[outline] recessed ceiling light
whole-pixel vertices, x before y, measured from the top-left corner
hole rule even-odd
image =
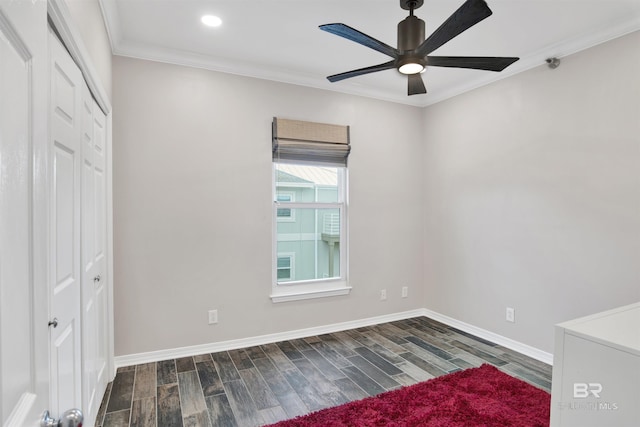
[[[222,22],[221,18],[218,17],[213,15],[205,15],[201,17],[201,22],[206,25],[212,27],[216,27],[221,26]]]

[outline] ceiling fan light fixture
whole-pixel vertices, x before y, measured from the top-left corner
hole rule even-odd
[[[415,62],[410,62],[400,66],[398,69],[399,72],[406,75],[417,74],[422,72],[425,68],[423,65]]]
[[[397,68],[400,73],[407,75],[418,74],[425,70],[426,64],[426,60],[423,58],[417,57],[413,55],[409,55],[400,58],[397,64]]]
[[[447,67],[500,72],[520,58],[514,57],[458,56],[429,56],[432,52],[475,25],[492,15],[492,12],[485,0],[467,0],[436,29],[429,37],[425,39],[425,22],[414,15],[414,10],[423,5],[424,0],[399,0],[401,8],[409,11],[409,16],[398,23],[397,32],[398,36],[397,49],[343,23],[321,24],[320,29],[352,41],[392,58],[391,60],[384,63],[332,75],[326,78],[331,82],[336,82],[349,78],[396,68],[399,73],[407,76],[408,88],[407,92],[408,96],[428,93],[420,73],[426,71],[427,67]]]

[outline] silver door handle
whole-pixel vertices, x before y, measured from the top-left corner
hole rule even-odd
[[[49,327],[52,326],[55,328],[58,326],[58,320],[59,319],[55,318],[47,323]]]
[[[65,411],[59,421],[51,417],[48,410],[45,411],[41,420],[40,427],[81,427],[83,420],[83,416],[82,412],[78,409],[71,409],[66,411]]]
[[[102,277],[98,274],[99,275],[95,276],[93,280],[95,281],[93,282],[100,282],[101,278]]]

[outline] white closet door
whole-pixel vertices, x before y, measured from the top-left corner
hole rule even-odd
[[[82,391],[81,290],[82,274],[80,252],[81,218],[81,182],[82,160],[81,156],[82,96],[84,81],[78,68],[56,37],[50,32],[49,42],[50,50],[51,95],[50,102],[50,149],[52,153],[52,160],[51,235],[51,317],[57,318],[57,327],[51,329],[50,367],[51,371],[51,413],[58,415],[71,408],[82,408]]]
[[[0,3],[0,420],[2,426],[30,427],[38,425],[40,415],[47,406],[49,373],[46,359],[49,348],[47,321],[48,310],[46,296],[46,260],[40,258],[40,244],[45,236],[41,228],[46,217],[46,193],[41,186],[46,180],[46,171],[40,157],[45,147],[46,121],[41,118],[46,114],[46,71],[47,67],[46,34],[46,2],[4,2]]]
[[[93,181],[94,187],[95,224],[94,233],[95,239],[93,247],[93,262],[101,279],[95,282],[96,328],[93,332],[97,340],[96,369],[97,378],[96,383],[98,401],[95,403],[99,406],[101,397],[106,389],[109,379],[108,363],[109,359],[109,348],[108,344],[109,332],[107,263],[107,197],[106,164],[107,124],[106,116],[94,100],[93,105],[94,137],[94,177]]]
[[[86,421],[93,422],[97,413],[100,401],[107,384],[107,318],[105,277],[106,255],[105,242],[106,228],[105,219],[106,215],[105,184],[105,158],[104,153],[106,137],[105,126],[105,116],[92,98],[86,85],[83,92],[82,111],[82,165],[82,263],[83,269],[82,304],[83,381],[83,405]]]
[[[94,280],[97,280],[98,273],[93,258],[95,240],[93,236],[95,228],[94,175],[93,147],[94,143],[93,118],[93,101],[86,85],[83,90],[82,107],[82,207],[82,264],[83,268],[82,287],[82,317],[83,403],[84,414],[87,419],[93,419],[97,410],[96,382],[97,376],[96,370],[97,348],[97,341],[94,332],[96,328],[96,312]]]
[[[0,381],[0,425],[7,427],[38,427],[46,408],[55,419],[71,408],[84,408],[83,399],[88,402],[89,415],[83,425],[91,426],[108,380],[108,373],[106,262],[105,118],[89,95],[81,73],[59,41],[47,28],[47,7],[56,2],[0,1]],[[88,146],[83,157],[83,141]],[[102,276],[100,281],[92,281],[96,275]],[[83,333],[87,338],[83,348]]]

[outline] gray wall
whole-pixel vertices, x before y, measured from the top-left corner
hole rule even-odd
[[[263,335],[405,311],[423,307],[423,209],[422,174],[423,142],[420,109],[342,94],[154,62],[113,57],[114,242],[115,356]],[[350,283],[354,288],[349,296],[275,304],[271,302],[272,201],[271,122],[273,116],[351,126],[352,155],[349,160],[350,184]],[[207,323],[207,309],[219,309],[219,323],[210,327]],[[401,299],[401,286],[409,286],[410,298]],[[389,299],[379,302],[379,291],[386,287]]]
[[[553,324],[640,300],[640,77],[640,31],[570,56],[555,71],[543,66],[426,108],[423,114],[426,151],[424,156],[425,186],[425,307],[441,313],[552,353],[553,349]],[[516,309],[516,324],[505,323],[505,307]]]
[[[423,109],[313,89],[140,60],[114,57],[114,200],[116,356],[262,335],[398,312],[424,307],[552,353],[554,323],[640,300],[640,79],[639,32],[565,58],[555,71],[543,66]],[[354,289],[350,296],[272,305],[269,298],[271,271],[271,184],[270,123],[273,116],[350,125],[354,153],[350,159],[350,279]],[[208,326],[206,310],[219,309],[220,324]],[[505,306],[516,308],[516,324],[505,323]],[[400,288],[410,286],[410,298],[400,299]],[[389,300],[380,302],[378,297],[381,288],[388,290]]]

